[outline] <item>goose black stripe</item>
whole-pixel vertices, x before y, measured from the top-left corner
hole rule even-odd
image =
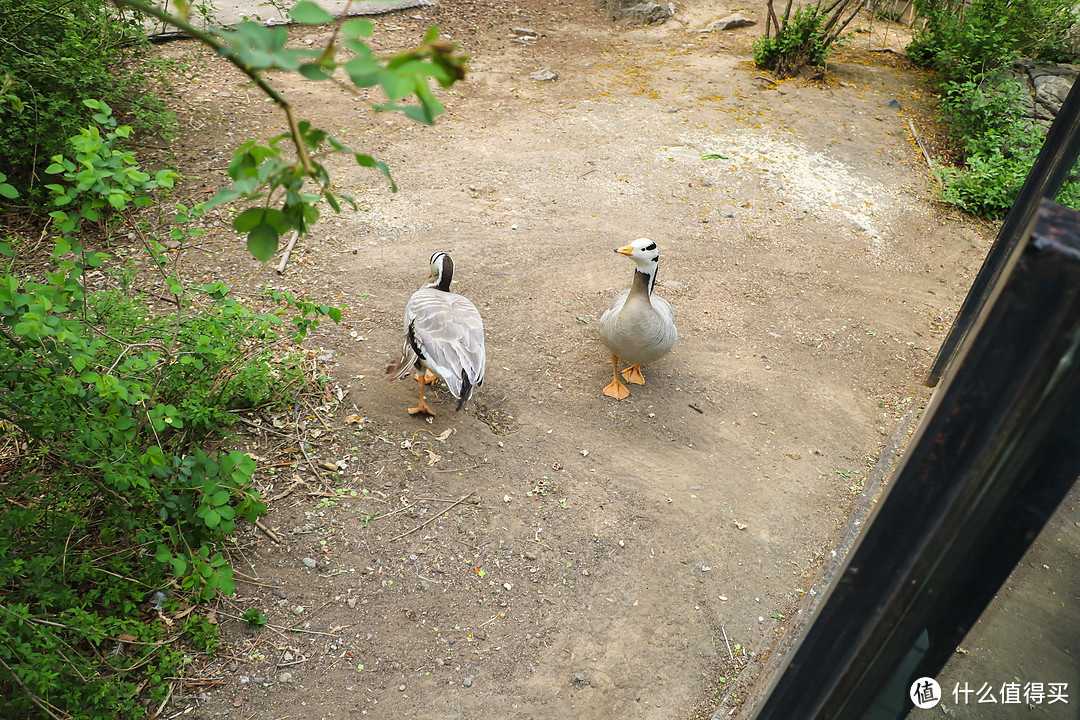
[[[407,338],[410,346],[417,356],[417,367],[421,366],[419,361],[427,359],[422,352],[421,346],[417,340],[415,334],[415,320],[410,323],[407,334]]]
[[[655,267],[653,273],[647,273],[640,270],[635,271],[638,275],[645,276],[643,281],[647,288],[650,294],[652,293],[656,279],[656,269]]]
[[[455,411],[460,411],[464,406],[471,396],[473,388],[472,382],[468,376],[467,372],[463,369],[461,373],[462,386],[459,401]]]

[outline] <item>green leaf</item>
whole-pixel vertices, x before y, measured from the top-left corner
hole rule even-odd
[[[217,192],[214,196],[202,204],[203,210],[208,210],[220,204],[232,202],[241,197],[241,193],[232,188],[223,188]]]
[[[12,185],[0,182],[0,196],[10,199],[14,199],[18,197],[19,193],[17,191]]]
[[[378,75],[378,82],[389,99],[392,101],[400,99],[411,93],[415,85],[415,80],[413,76],[407,73],[402,73],[397,70],[386,69]]]
[[[381,66],[371,57],[371,50],[366,46],[358,43],[366,53],[366,57],[361,54],[344,64],[344,68],[354,85],[358,87],[372,87],[379,83],[379,75],[382,70]],[[348,40],[344,41],[347,46],[351,44]]]
[[[379,170],[391,181],[391,188],[393,192],[397,192],[397,187],[391,176],[389,168],[385,162],[376,160],[369,155],[361,153],[357,153],[355,157],[359,165],[364,167],[375,168]]]
[[[220,524],[221,518],[217,511],[213,509],[208,509],[203,516],[203,519],[207,527],[214,528]]]
[[[317,4],[308,0],[303,0],[297,3],[289,13],[292,20],[298,23],[308,25],[320,25],[334,22],[335,18],[329,13]]]
[[[330,191],[326,191],[323,196],[326,201],[335,212],[340,213],[341,209],[340,205],[335,196]]]
[[[273,257],[278,248],[280,234],[274,227],[267,223],[261,223],[253,228],[248,235],[247,246],[252,255],[262,262],[267,262]]]
[[[327,80],[331,79],[331,75],[318,65],[313,63],[308,63],[300,66],[299,71],[302,76],[310,80],[319,81]]]
[[[267,209],[262,207],[250,208],[244,211],[234,219],[233,226],[236,231],[242,233],[250,232],[256,226],[264,222]]]
[[[373,31],[373,23],[365,19],[351,19],[342,24],[341,29],[343,35],[355,37],[369,37]]]

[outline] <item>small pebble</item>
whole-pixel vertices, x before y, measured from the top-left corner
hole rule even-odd
[[[280,683],[291,683],[293,680],[293,675],[289,672],[283,672],[278,675],[277,680]]]
[[[311,569],[316,568],[317,564],[315,560],[309,557],[302,558],[302,563],[307,567]]]
[[[473,677],[466,677],[462,682],[463,687],[467,688],[472,686],[473,681]]]

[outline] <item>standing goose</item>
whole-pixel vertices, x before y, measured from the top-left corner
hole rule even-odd
[[[436,376],[442,379],[458,402],[456,410],[460,411],[471,397],[475,388],[483,383],[486,361],[482,318],[473,303],[466,298],[449,290],[454,270],[454,262],[447,253],[439,251],[431,255],[428,282],[411,296],[405,308],[404,319],[405,338],[400,361],[388,366],[386,372],[393,379],[400,379],[414,366],[420,387],[420,405],[409,409],[410,414],[436,415],[424,401],[424,386],[435,382]]]
[[[606,395],[620,400],[629,396],[629,389],[619,381],[618,364],[620,359],[633,364],[622,371],[623,378],[630,383],[645,384],[639,367],[661,358],[673,347],[677,339],[673,310],[666,300],[652,295],[657,273],[659,254],[656,243],[646,238],[642,238],[614,251],[633,259],[636,265],[631,287],[618,295],[608,310],[604,312],[599,321],[599,334],[606,347],[612,352],[613,380],[602,392]]]

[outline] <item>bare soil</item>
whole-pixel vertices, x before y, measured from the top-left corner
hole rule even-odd
[[[763,20],[765,7],[692,0],[660,28],[615,27],[591,1],[452,2],[375,17],[374,46],[385,53],[416,43],[434,22],[472,57],[468,79],[441,95],[449,112],[432,128],[382,114],[333,85],[274,76],[304,117],[389,163],[401,191],[393,195],[379,175],[335,159],[332,171],[341,190],[355,195],[362,211],[326,215],[300,244],[283,276],[249,258],[224,209],[207,220],[208,235],[175,254],[191,279],[224,279],[241,295],[266,284],[345,307],[341,326],[323,325],[306,343],[332,381],[326,398],[281,416],[252,416],[245,443],[262,460],[258,483],[271,506],[265,522],[281,543],[252,528],[238,534],[234,557],[243,582],[216,610],[225,644],[215,660],[194,662],[173,709],[195,718],[698,718],[737,707],[812,584],[897,420],[928,399],[923,376],[992,238],[988,229],[935,205],[924,158],[911,138],[909,119],[928,142],[937,136],[927,80],[902,60],[903,30],[876,22],[853,37],[821,79],[777,82],[752,67],[751,45],[763,26],[721,33],[699,31],[737,8]],[[428,255],[442,248],[457,259],[456,288],[479,306],[487,328],[488,376],[473,402],[456,414],[444,388],[438,416],[429,422],[408,415],[417,383],[384,381],[383,369],[400,351],[404,301],[426,279]],[[183,194],[198,201],[222,186],[231,149],[244,137],[269,138],[283,128],[278,112],[225,65],[187,42],[163,45],[162,53],[183,60],[174,90],[183,128],[174,150],[186,179]],[[676,309],[680,342],[621,403],[600,395],[611,368],[594,324],[615,294],[629,285],[632,265],[611,250],[638,237],[652,237],[663,251],[658,290]],[[327,29],[293,29],[293,42],[319,45],[329,37]],[[238,618],[250,607],[265,613],[270,624],[252,631]],[[548,65],[559,77],[544,83],[529,75]],[[535,41],[514,35],[519,26],[537,31]]]

